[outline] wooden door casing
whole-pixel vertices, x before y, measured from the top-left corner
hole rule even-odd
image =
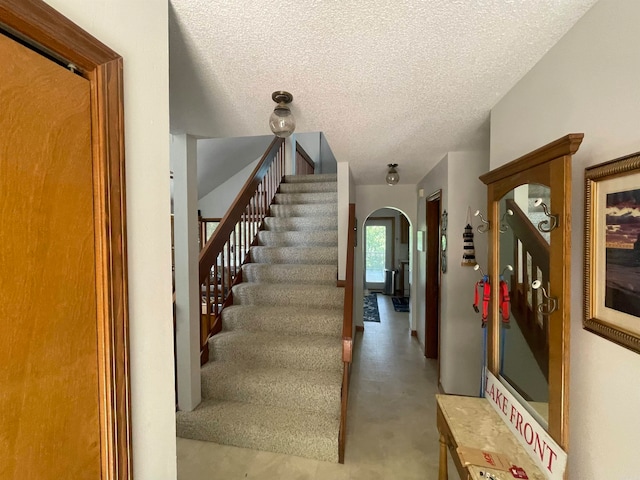
[[[97,348],[100,445],[100,478],[104,480],[125,480],[131,478],[130,399],[126,249],[123,89],[122,58],[41,0],[0,0],[0,26],[36,49],[74,65],[78,74],[90,83],[90,91],[93,218],[94,232],[96,307],[96,342]]]

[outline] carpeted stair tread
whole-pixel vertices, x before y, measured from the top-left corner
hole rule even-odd
[[[337,203],[337,192],[297,192],[295,193],[279,193],[275,195],[274,202],[276,204],[312,204]]]
[[[324,285],[302,285],[287,283],[276,284],[243,282],[233,287],[232,291],[234,305],[267,305],[296,306],[310,308],[329,308],[342,309],[344,300],[344,289],[339,287]]]
[[[201,369],[202,387],[202,397],[208,399],[228,400],[246,403],[258,404],[316,412],[339,417],[341,404],[340,399],[342,376],[340,371],[309,371],[289,369],[256,367],[248,369],[232,363],[222,362],[209,362]],[[301,398],[305,399],[303,403],[299,402]]]
[[[302,370],[342,371],[341,344],[341,338],[308,335],[292,336],[285,336],[269,332],[226,331],[209,338],[210,361],[220,361],[233,362],[251,368],[256,366],[274,368],[288,368]]]
[[[269,264],[249,263],[242,266],[243,279],[245,282],[272,283],[286,283],[328,285],[336,286],[337,277],[337,265],[331,265],[288,264]]]
[[[305,183],[281,183],[279,190],[282,193],[303,193],[326,192],[337,192],[337,182],[309,182]]]
[[[264,220],[265,230],[270,231],[275,231],[279,232],[286,231],[312,231],[335,230],[337,229],[337,216],[328,216],[324,217],[320,216],[316,217],[313,216],[309,217],[266,217]]]
[[[337,247],[295,247],[291,246],[281,247],[256,246],[250,248],[250,257],[252,262],[257,263],[284,264],[322,264],[337,265],[338,253]]]
[[[339,420],[331,416],[276,407],[214,400],[205,400],[193,412],[177,412],[177,430],[178,436],[279,453],[316,459],[323,461],[338,462],[338,442]]]
[[[340,338],[342,333],[343,315],[343,309],[317,309],[301,308],[297,306],[289,306],[233,305],[224,309],[222,313],[223,323],[223,330],[228,331],[271,332],[283,335],[320,335],[331,336]]]
[[[285,205],[271,204],[270,211],[272,217],[315,217],[326,216],[330,217],[337,216],[337,203],[331,203],[327,204],[303,204]]]
[[[262,231],[258,233],[259,244],[262,246],[298,246],[302,247],[329,246],[337,246],[338,242],[338,234],[337,230],[329,230],[325,231],[286,231],[282,232]]]
[[[284,179],[284,183],[305,183],[328,182],[337,182],[337,174],[314,174],[310,175],[286,175]]]

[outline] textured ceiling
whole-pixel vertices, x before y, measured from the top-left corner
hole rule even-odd
[[[283,0],[248,1],[226,0],[170,0],[170,91],[172,132],[211,137],[233,137],[270,134],[267,121],[274,106],[270,93],[284,88],[295,96],[292,106],[299,132],[323,131],[338,161],[348,161],[357,184],[383,184],[387,163],[398,163],[402,183],[416,184],[447,152],[488,147],[490,109],[560,38],[597,0],[379,0],[361,1]]]

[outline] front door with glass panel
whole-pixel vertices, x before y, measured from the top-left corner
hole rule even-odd
[[[365,284],[367,289],[372,290],[383,290],[385,283],[385,270],[390,270],[393,266],[393,219],[370,219],[365,222]]]

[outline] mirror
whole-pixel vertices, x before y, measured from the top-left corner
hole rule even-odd
[[[565,450],[568,442],[570,297],[571,161],[583,138],[583,134],[570,134],[481,176],[481,180],[487,185],[488,201],[488,216],[477,229],[489,235],[488,275],[492,284],[490,315],[488,326],[487,367],[511,392],[558,444]]]
[[[549,347],[547,302],[542,292],[550,292],[549,277],[550,221],[543,208],[552,209],[550,187],[539,184],[523,184],[507,192],[499,201],[499,242],[500,288],[506,287],[507,296],[501,291],[501,306],[500,327],[498,332],[500,348],[499,357],[499,378],[510,386],[523,402],[527,402],[533,415],[544,428],[548,428],[549,374]]]

